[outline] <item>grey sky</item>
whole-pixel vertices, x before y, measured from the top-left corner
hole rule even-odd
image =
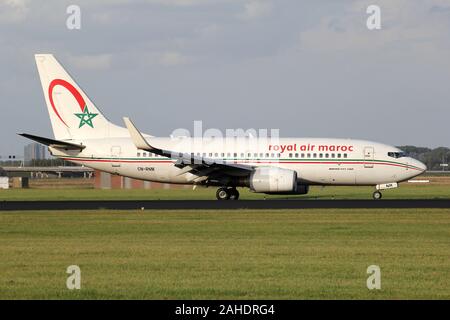
[[[281,128],[281,136],[347,137],[368,139],[397,145],[408,144],[433,147],[450,145],[450,0],[297,1],[293,0],[120,0],[52,1],[0,0],[0,87],[2,118],[0,129],[0,155],[14,154],[21,155],[26,141],[15,134],[22,131],[52,137],[49,120],[33,57],[33,53],[53,53],[69,71],[92,99],[113,122],[122,125],[122,116],[130,116],[144,132],[159,136],[169,135],[176,128],[193,129],[193,120],[203,120],[205,128]],[[382,31],[369,31],[366,27],[366,9],[369,4],[378,4],[382,11]],[[82,9],[82,30],[66,29],[66,7],[77,3]]]

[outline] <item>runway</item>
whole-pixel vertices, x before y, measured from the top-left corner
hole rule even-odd
[[[314,209],[337,208],[353,209],[378,208],[450,208],[450,199],[446,200],[419,200],[415,199],[413,200],[248,200],[228,201],[206,200],[154,200],[102,201],[0,201],[0,211],[49,210],[96,210],[100,209],[117,210],[197,210],[218,210],[227,209],[231,210],[246,209]]]

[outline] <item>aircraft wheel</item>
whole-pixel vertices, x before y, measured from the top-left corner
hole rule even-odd
[[[235,188],[232,188],[228,189],[228,190],[230,194],[230,198],[228,199],[233,200],[238,200],[239,198],[239,193],[237,189]]]
[[[376,200],[378,200],[382,198],[382,193],[378,191],[375,191],[373,194],[373,198]]]
[[[216,198],[219,200],[226,200],[230,199],[230,193],[228,189],[224,188],[219,188],[216,193]]]

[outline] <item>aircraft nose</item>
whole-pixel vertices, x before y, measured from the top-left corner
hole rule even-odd
[[[426,165],[420,161],[419,161],[415,159],[414,160],[413,165],[417,167],[422,171],[420,172],[425,172],[427,169]]]

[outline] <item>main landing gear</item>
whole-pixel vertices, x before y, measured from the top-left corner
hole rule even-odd
[[[238,200],[239,198],[239,193],[237,189],[233,187],[222,187],[218,189],[216,193],[216,196],[218,200]]]
[[[382,193],[379,191],[375,191],[373,194],[373,199],[378,200],[382,198]]]

